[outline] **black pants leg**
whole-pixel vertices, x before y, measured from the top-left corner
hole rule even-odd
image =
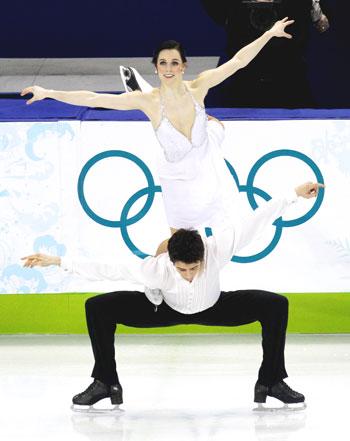
[[[135,291],[119,291],[95,296],[88,299],[85,304],[87,324],[95,361],[92,377],[110,385],[119,383],[116,367],[114,341],[114,335],[118,324],[141,328],[169,326],[183,323],[183,315],[171,309],[164,303],[156,310],[155,306],[147,299],[144,293]]]
[[[237,326],[259,321],[262,326],[263,361],[259,371],[258,379],[261,384],[269,386],[287,377],[284,361],[284,353],[285,339],[288,316],[288,300],[284,297],[270,292],[253,290],[245,291],[223,292],[214,306],[202,312],[188,315],[173,310],[163,302],[156,311],[154,305],[150,303],[143,293],[139,292],[124,291],[105,294],[90,298],[86,303],[86,314],[89,333],[95,359],[95,364],[92,376],[107,384],[114,384],[118,382],[118,376],[116,370],[114,343],[114,334],[118,323],[134,327],[161,327],[182,324],[198,324],[216,326]]]
[[[218,302],[211,308],[198,314],[192,316],[193,323],[216,326],[237,326],[254,322],[259,321],[262,327],[262,337],[263,359],[259,372],[258,380],[262,385],[270,386],[287,377],[287,373],[285,368],[284,353],[287,323],[288,321],[288,299],[278,294],[259,290],[242,290],[233,292],[222,292]]]

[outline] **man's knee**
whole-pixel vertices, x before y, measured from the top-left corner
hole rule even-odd
[[[263,310],[270,311],[274,311],[283,312],[288,311],[288,304],[289,304],[288,300],[289,299],[284,296],[276,293],[266,291],[264,292],[263,293]]]
[[[102,295],[98,295],[88,298],[85,302],[85,309],[87,313],[90,312],[94,311],[99,308],[99,305],[102,305],[103,301]]]
[[[272,308],[280,312],[288,312],[289,303],[288,298],[279,294],[274,294],[274,295],[271,300],[271,304]]]
[[[94,297],[90,297],[92,298],[88,298],[85,302],[85,310],[86,312],[90,312],[93,308],[94,310],[94,306],[96,302]]]
[[[277,294],[279,300],[278,301],[281,306],[286,309],[288,309],[289,301],[287,297]]]

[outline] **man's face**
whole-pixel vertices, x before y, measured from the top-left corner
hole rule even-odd
[[[177,271],[183,278],[189,282],[192,282],[194,278],[199,272],[201,268],[201,261],[197,261],[192,263],[186,263],[179,261],[175,261],[174,265]]]

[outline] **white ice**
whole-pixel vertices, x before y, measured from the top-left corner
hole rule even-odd
[[[88,336],[0,336],[0,440],[123,441],[197,441],[257,440],[262,441],[347,440],[349,435],[349,405],[347,401],[350,384],[350,335],[287,335],[286,360],[289,377],[286,381],[294,389],[306,395],[308,407],[304,412],[260,414],[253,412],[253,391],[261,356],[260,335],[121,335],[116,337],[117,364],[124,391],[123,411],[113,415],[86,415],[73,413],[70,409],[71,397],[89,386],[93,359]]]

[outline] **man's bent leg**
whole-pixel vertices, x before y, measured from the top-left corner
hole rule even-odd
[[[86,302],[86,317],[88,329],[95,361],[92,377],[102,382],[107,385],[119,384],[119,380],[116,368],[114,341],[114,336],[117,324],[122,324],[135,327],[154,327],[175,325],[181,322],[181,314],[172,310],[163,303],[158,309],[147,299],[144,293],[135,291],[119,291],[95,296],[90,298]]]
[[[262,336],[263,360],[259,371],[258,380],[259,383],[266,386],[271,386],[279,382],[288,376],[285,367],[285,360],[284,356],[286,333],[288,318],[288,299],[280,295],[276,294],[272,297],[267,295],[265,309],[259,318],[262,328]]]
[[[262,336],[263,360],[259,371],[258,382],[269,387],[287,377],[287,373],[285,369],[284,354],[286,331],[288,316],[288,299],[278,294],[257,290],[243,290],[245,291],[225,292],[222,293],[217,303],[211,308],[198,314],[193,315],[194,322],[200,324],[216,326],[237,326],[254,322],[259,321],[262,327]]]

